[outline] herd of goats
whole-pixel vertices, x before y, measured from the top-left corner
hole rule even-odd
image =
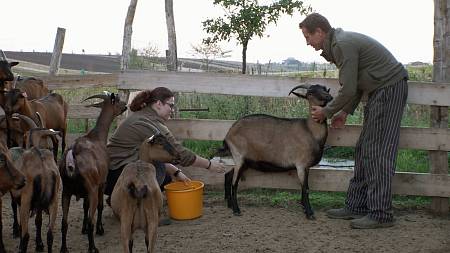
[[[83,198],[84,215],[82,233],[87,234],[89,243],[88,252],[98,252],[94,240],[94,223],[97,236],[105,232],[102,224],[103,200],[103,191],[108,171],[109,159],[106,150],[108,132],[114,118],[126,111],[126,103],[113,93],[106,93],[90,96],[84,101],[96,98],[102,101],[87,106],[102,108],[95,125],[87,134],[78,138],[66,149],[65,137],[67,129],[67,119],[68,105],[61,95],[49,91],[41,79],[31,78],[18,79],[10,69],[19,62],[9,62],[0,49],[0,105],[5,113],[0,116],[0,197],[10,191],[13,214],[13,237],[20,237],[19,252],[26,252],[29,240],[28,224],[29,218],[35,216],[36,232],[36,251],[44,251],[44,245],[41,237],[42,217],[43,211],[49,215],[49,222],[47,234],[47,251],[52,253],[53,237],[58,207],[59,192],[61,192],[62,214],[61,231],[62,235],[61,252],[67,252],[68,215],[71,197]],[[251,168],[263,171],[280,171],[296,169],[302,188],[302,196],[301,201],[307,218],[314,218],[309,199],[308,177],[310,168],[320,161],[327,136],[327,122],[318,123],[309,118],[288,119],[259,114],[243,117],[234,123],[225,138],[223,151],[231,153],[235,162],[234,168],[225,174],[225,198],[234,214],[239,215],[240,211],[237,200],[238,183],[245,170]],[[162,206],[162,194],[156,179],[153,161],[170,162],[178,159],[178,152],[156,128],[155,133],[143,142],[139,149],[139,161],[126,165],[114,189],[111,199],[111,208],[120,221],[120,229],[123,251],[131,253],[133,245],[132,233],[137,229],[144,229],[147,252],[154,252],[159,218]],[[310,107],[314,105],[325,106],[332,98],[327,88],[320,85],[299,85],[291,90],[291,93],[308,100]],[[0,253],[6,252],[2,239],[1,210],[0,208]],[[61,139],[62,156],[57,160],[59,139]],[[306,93],[296,93],[296,89],[304,89]],[[19,218],[16,212],[19,205]]]
[[[98,94],[88,97],[84,101],[96,98],[103,100],[88,106],[101,108],[96,124],[88,133],[78,138],[66,149],[65,138],[67,127],[67,119],[68,105],[59,94],[50,92],[42,80],[35,78],[19,79],[13,75],[11,68],[19,62],[9,62],[2,51],[0,54],[0,104],[5,114],[0,116],[0,184],[1,196],[10,191],[14,221],[13,226],[13,237],[20,237],[19,252],[26,252],[30,236],[28,230],[29,218],[35,216],[36,232],[36,251],[44,251],[44,245],[41,237],[42,217],[43,211],[49,215],[49,222],[47,234],[47,251],[51,253],[58,207],[58,196],[61,191],[63,217],[61,229],[62,235],[61,252],[68,252],[66,241],[68,229],[68,216],[70,200],[73,195],[78,199],[83,198],[84,219],[82,233],[88,235],[89,245],[88,252],[98,252],[94,242],[94,223],[96,219],[96,234],[101,235],[105,232],[102,225],[103,197],[103,190],[108,170],[109,159],[106,150],[108,132],[114,118],[127,110],[126,103],[113,93]],[[175,149],[160,132],[143,141],[139,154],[141,161],[129,164],[125,169],[114,190],[111,202],[114,212],[121,221],[121,234],[124,241],[124,253],[132,250],[132,240],[131,236],[135,229],[140,228],[146,232],[145,238],[148,252],[153,252],[156,239],[156,230],[162,205],[162,196],[151,162],[155,160],[169,162],[179,157]],[[57,135],[61,138],[62,155],[58,162],[57,158],[59,142]],[[1,233],[0,235],[0,252],[6,252]],[[142,217],[134,216],[138,208],[145,209],[145,213],[137,211]],[[0,234],[2,228],[0,211]]]

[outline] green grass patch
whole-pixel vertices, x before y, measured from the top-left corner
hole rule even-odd
[[[238,191],[238,201],[241,205],[254,206],[263,206],[278,207],[298,211],[302,211],[302,208],[300,204],[301,198],[301,190],[284,190],[274,189],[257,188],[253,189],[249,189]],[[346,193],[342,192],[322,192],[310,191],[310,202],[314,210],[326,210],[332,208],[338,208],[343,206],[345,202]],[[431,198],[429,197],[408,196],[394,195],[393,200],[393,208],[400,210],[409,210],[424,209],[428,208],[431,202]],[[216,201],[224,201],[224,191],[206,189],[205,194]]]

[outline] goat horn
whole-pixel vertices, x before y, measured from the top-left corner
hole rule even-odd
[[[36,123],[29,117],[28,116],[16,113],[14,115],[13,113],[13,118],[14,116],[19,118],[25,122],[27,123],[30,128],[31,129],[36,128],[38,127]]]
[[[291,94],[293,94],[299,97],[300,97],[304,98],[305,96],[294,91],[300,88],[307,89],[310,87],[310,84],[301,84],[297,86],[293,88],[292,88],[288,95],[289,96]]]
[[[87,98],[83,100],[83,102],[90,99],[96,98],[100,98],[104,100],[108,99],[109,97],[108,95],[102,94],[96,94],[98,95],[94,95]]]

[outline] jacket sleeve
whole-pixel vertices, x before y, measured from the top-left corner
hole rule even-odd
[[[359,102],[358,94],[357,90],[358,70],[358,61],[359,57],[358,50],[355,46],[349,43],[341,43],[335,45],[332,50],[334,55],[336,64],[339,69],[339,80],[341,87],[339,91],[337,96],[323,109],[324,113],[327,118],[331,118],[334,114],[341,110],[342,110],[345,106],[346,110],[351,110],[355,102]],[[348,108],[346,107],[348,104]]]
[[[182,144],[178,141],[176,139],[169,130],[166,126],[161,124],[159,128],[161,132],[175,148],[180,155],[180,160],[178,161],[180,165],[185,167],[191,165],[195,162],[196,156],[197,155],[190,150],[181,145]]]

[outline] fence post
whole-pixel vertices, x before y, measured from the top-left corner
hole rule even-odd
[[[448,158],[447,151],[429,151],[430,169],[430,174],[448,174]],[[430,116],[431,120],[431,128],[448,128],[448,107],[442,106],[431,106],[431,112]],[[432,197],[431,209],[437,214],[446,215],[449,210],[449,198],[439,197]]]
[[[65,33],[65,29],[63,28],[58,27],[57,29],[57,33],[55,41],[53,53],[51,59],[49,73],[49,75],[54,76],[58,74],[58,72],[60,65],[62,55],[62,51],[64,43]]]

